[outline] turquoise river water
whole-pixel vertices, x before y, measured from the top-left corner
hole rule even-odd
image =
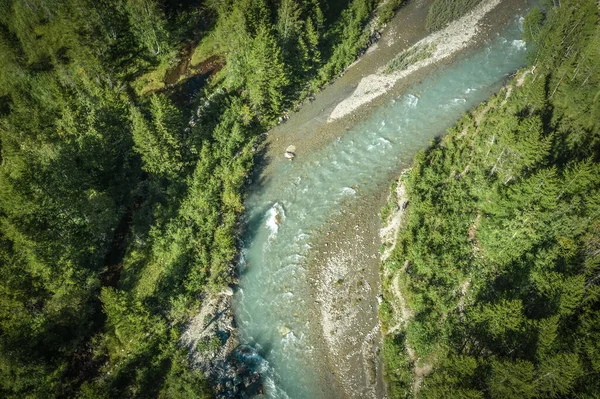
[[[496,37],[452,63],[439,69],[422,82],[411,87],[403,94],[374,111],[368,119],[360,122],[328,146],[291,162],[279,161],[267,179],[251,187],[246,203],[246,232],[243,238],[241,259],[239,264],[240,286],[234,300],[241,342],[255,348],[260,356],[266,398],[318,398],[323,396],[316,374],[319,357],[310,333],[311,321],[305,316],[311,300],[307,278],[307,260],[316,231],[340,211],[342,205],[354,197],[378,190],[387,190],[392,175],[408,165],[417,152],[455,123],[464,113],[497,92],[509,74],[524,65],[526,56],[525,44],[520,40],[522,17],[516,16]]]

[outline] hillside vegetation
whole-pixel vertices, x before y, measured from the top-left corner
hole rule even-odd
[[[441,141],[416,156],[413,168],[404,178],[409,200],[396,248],[383,266],[385,293],[380,313],[385,334],[384,356],[391,397],[454,398],[594,398],[600,391],[600,62],[600,32],[598,3],[593,0],[563,0],[542,10],[536,8],[525,18],[524,35],[531,50],[531,67],[519,72],[501,92],[463,118]]]
[[[181,332],[207,292],[218,292],[233,281],[238,217],[243,210],[242,190],[253,161],[253,149],[260,134],[274,124],[283,111],[342,71],[369,41],[367,23],[377,4],[375,0],[329,1],[306,0],[201,2],[168,0],[0,0],[0,396],[7,398],[87,397],[92,398],[140,397],[188,398],[211,396],[204,377],[190,367],[187,350],[179,345]],[[151,93],[156,81],[177,64],[181,48],[197,41],[226,65],[192,100],[192,106],[176,106],[167,93]],[[223,343],[215,337],[210,345]]]

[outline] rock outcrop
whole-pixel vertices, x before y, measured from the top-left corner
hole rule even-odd
[[[259,368],[262,359],[253,348],[239,344],[232,307],[232,303],[234,291],[230,286],[216,294],[208,294],[203,298],[200,310],[191,320],[181,338],[181,343],[187,347],[191,355],[195,367],[203,372],[214,388],[215,397],[219,399],[240,398],[250,398],[262,392],[262,384],[260,379]]]

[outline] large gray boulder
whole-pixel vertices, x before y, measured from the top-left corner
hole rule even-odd
[[[293,145],[291,145],[287,147],[285,152],[284,155],[285,158],[291,161],[292,160],[295,158],[296,147]]]

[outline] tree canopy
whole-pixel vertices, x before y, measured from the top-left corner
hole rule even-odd
[[[386,372],[394,398],[415,395],[416,370],[428,369],[417,388],[419,397],[439,398],[454,394],[458,397],[489,398],[567,397],[594,398],[600,390],[599,381],[600,251],[600,105],[598,101],[600,82],[599,47],[600,29],[598,7],[596,1],[562,0],[559,5],[533,9],[524,22],[524,35],[532,49],[530,66],[517,74],[505,89],[467,115],[437,144],[418,155],[404,180],[410,201],[394,254],[385,264],[385,301],[381,311],[385,330],[394,318],[394,284],[401,291],[413,315],[404,328],[387,335],[385,348]],[[415,352],[409,357],[406,347]]]
[[[211,391],[203,375],[191,367],[187,350],[180,343],[181,333],[207,292],[216,292],[233,282],[238,218],[243,210],[243,189],[253,161],[255,144],[260,134],[277,122],[278,117],[352,63],[370,35],[366,25],[378,2],[374,0],[330,1],[304,0],[261,1],[89,0],[0,0],[0,381],[0,396],[10,398],[103,397],[211,397]],[[184,77],[175,74],[169,91],[166,77],[186,64],[186,48],[196,48],[201,62],[214,55],[224,67],[220,72],[188,94],[185,104],[177,102],[173,92],[184,86]]]

